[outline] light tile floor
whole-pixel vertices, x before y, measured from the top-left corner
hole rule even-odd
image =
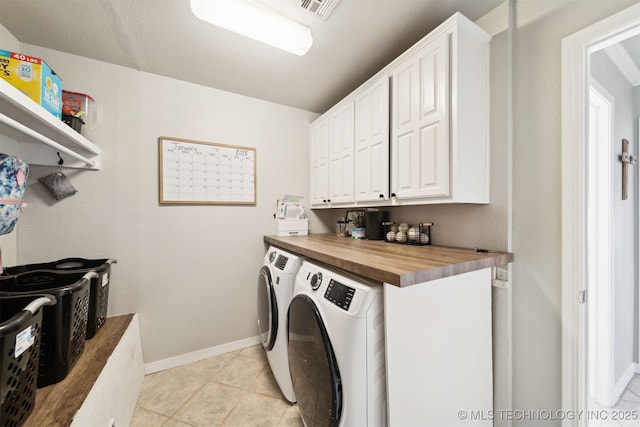
[[[184,427],[188,426],[281,427],[298,427],[303,426],[297,406],[291,405],[283,398],[272,374],[264,350],[260,344],[234,352],[227,353],[190,364],[148,375],[145,378],[130,427]]]
[[[607,408],[592,401],[590,402],[589,411],[587,415],[588,423],[588,427],[640,427],[640,375],[636,374],[632,379],[615,406],[611,408]]]

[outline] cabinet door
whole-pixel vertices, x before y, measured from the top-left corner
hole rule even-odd
[[[446,35],[435,40],[418,51],[392,71],[392,178],[391,187],[397,198],[438,197],[449,195],[450,188],[449,101],[449,37]]]
[[[326,204],[328,199],[328,171],[329,131],[327,119],[321,119],[312,124],[310,134],[310,168],[311,172],[310,177],[310,203],[314,206],[318,206]]]
[[[355,98],[355,201],[375,201],[388,199],[389,194],[389,76],[385,75]]]
[[[329,140],[329,201],[332,203],[346,203],[354,201],[354,142],[353,119],[354,110],[352,101],[348,101],[342,106],[331,112],[328,118]]]

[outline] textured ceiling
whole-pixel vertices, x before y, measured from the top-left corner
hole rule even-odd
[[[299,0],[260,0],[266,5],[310,27],[314,38],[314,44],[307,55],[300,57],[254,41],[202,22],[192,15],[188,0],[0,0],[0,21],[20,42],[40,46],[241,94],[315,112],[322,113],[455,12],[459,11],[472,20],[477,20],[505,0],[341,0],[326,22],[299,8]]]

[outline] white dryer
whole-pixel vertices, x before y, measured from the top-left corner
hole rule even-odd
[[[331,268],[304,261],[297,275],[293,298],[289,307],[288,332],[288,349],[291,377],[301,416],[307,427],[324,426],[360,426],[377,427],[386,425],[386,386],[383,299],[382,286]]]
[[[289,371],[287,348],[287,310],[292,297],[295,279],[302,262],[302,258],[275,247],[269,247],[258,275],[258,299],[257,303],[258,319],[258,330],[273,374],[285,398],[293,403],[295,399]]]

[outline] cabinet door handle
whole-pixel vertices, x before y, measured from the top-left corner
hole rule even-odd
[[[380,199],[384,198],[384,194],[379,194],[379,198],[382,198]]]
[[[397,193],[391,193],[391,197],[397,197],[396,194]]]
[[[326,201],[330,203],[332,201],[329,199]]]
[[[328,201],[325,199],[323,199],[323,203],[326,203]]]

